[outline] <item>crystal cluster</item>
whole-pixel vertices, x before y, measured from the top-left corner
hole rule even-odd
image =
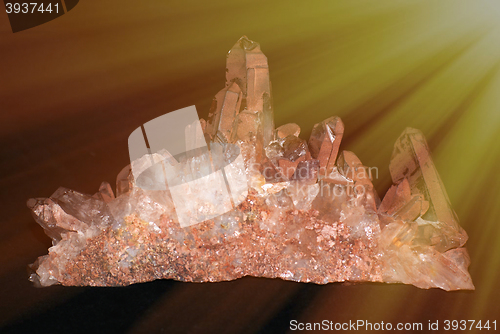
[[[181,227],[175,213],[174,201],[169,190],[147,190],[137,184],[130,166],[125,167],[117,177],[116,198],[109,183],[103,183],[97,193],[91,196],[63,188],[58,189],[49,199],[29,199],[28,204],[36,220],[54,241],[49,253],[32,264],[31,280],[43,286],[55,284],[70,285],[117,286],[160,279],[172,279],[191,282],[209,282],[231,280],[247,275],[321,284],[346,281],[399,282],[426,288],[438,287],[445,290],[474,289],[468,270],[470,260],[464,245],[468,236],[460,226],[429,154],[429,149],[421,132],[414,129],[406,129],[396,143],[389,169],[394,183],[381,202],[373,188],[371,171],[351,151],[339,151],[344,129],[341,118],[331,117],[315,125],[308,141],[301,138],[298,124],[284,124],[275,129],[268,63],[258,44],[243,36],[227,54],[226,87],[215,95],[208,121],[201,120],[203,135],[208,144],[237,145],[243,157],[242,176],[248,183],[247,196],[241,203],[223,214],[190,226]],[[208,162],[197,156],[186,157],[191,169],[202,170]],[[206,209],[201,202],[196,208],[202,211]],[[200,193],[211,191],[201,188]]]

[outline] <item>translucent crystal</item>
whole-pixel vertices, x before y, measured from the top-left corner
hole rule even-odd
[[[346,208],[349,199],[348,188],[346,185],[336,184],[320,181],[318,182],[320,189],[318,194],[312,204],[312,208],[318,212],[318,218],[324,221],[332,224],[340,221],[340,218],[344,208]]]
[[[30,280],[43,286],[59,283],[60,277],[65,275],[65,267],[67,263],[73,260],[86,245],[87,240],[97,236],[114,223],[114,219],[105,202],[88,195],[83,194],[64,188],[60,188],[48,199],[31,199],[26,203],[31,210],[36,221],[43,227],[45,231],[53,240],[53,245],[49,250],[49,255],[41,258],[30,267],[34,272],[30,276]]]
[[[463,248],[452,249],[445,252],[439,250],[438,248],[427,245],[422,245],[417,237],[418,233],[418,224],[414,223],[409,223],[395,222],[385,227],[380,238],[380,245],[383,255],[382,259],[386,264],[383,273],[383,280],[387,282],[401,282],[414,285],[421,288],[438,287],[445,290],[468,289],[474,289],[471,278],[467,270],[470,260],[467,251]]]
[[[306,141],[297,137],[293,135],[290,135],[285,138],[282,145],[284,150],[283,157],[293,162],[294,162],[301,157],[306,156],[308,149]]]
[[[423,134],[408,128],[396,142],[390,169],[394,182],[381,203],[373,186],[371,172],[352,151],[338,152],[343,133],[343,122],[336,116],[315,125],[308,143],[299,137],[300,128],[293,122],[274,129],[271,89],[267,61],[258,44],[243,36],[230,51],[227,60],[226,87],[215,96],[209,122],[188,119],[178,131],[184,145],[173,150],[156,146],[156,150],[147,147],[140,128],[131,133],[138,143],[132,151],[133,161],[118,174],[115,198],[110,185],[104,181],[93,197],[64,188],[58,189],[50,198],[29,199],[28,205],[35,219],[53,240],[53,247],[31,265],[31,280],[43,286],[55,284],[72,285],[117,286],[168,278],[189,282],[210,282],[230,280],[249,275],[322,284],[347,281],[398,282],[425,288],[437,287],[445,290],[474,289],[468,270],[470,260],[464,245],[468,237],[460,226],[432,161]],[[160,117],[146,127],[165,123],[168,118]],[[165,139],[167,134],[160,133],[156,139]],[[194,116],[192,107],[183,110]]]
[[[233,142],[236,134],[236,118],[240,110],[242,97],[242,93],[240,88],[234,81],[222,90],[216,95],[212,105],[211,116],[206,132],[213,137],[220,131],[225,138],[227,142]]]
[[[279,191],[280,192],[270,194],[266,200],[266,203],[269,207],[274,208],[285,209],[289,209],[293,207],[293,202],[288,193],[288,192],[283,189]]]
[[[278,161],[277,159],[272,161],[272,160],[266,157],[262,160],[260,167],[260,171],[262,175],[267,183],[274,183],[286,181],[287,179],[282,173],[279,167]]]
[[[246,36],[242,36],[228,53],[226,63],[227,70],[226,73],[226,82],[236,82],[240,87],[244,95],[247,93],[247,53],[254,53],[254,60],[259,56],[267,68],[267,59],[263,58],[263,54],[260,50],[260,45],[253,41],[249,40]],[[258,64],[249,64],[253,66]]]
[[[389,168],[394,183],[398,183],[405,179],[408,180],[412,194],[420,194],[428,203],[428,209],[423,216],[424,219],[431,221],[437,221],[445,223],[457,232],[456,246],[462,246],[467,239],[467,233],[460,227],[456,214],[452,208],[446,191],[434,165],[430,155],[430,151],[424,136],[418,129],[407,128],[398,139],[395,145]]]
[[[316,183],[318,177],[319,165],[319,161],[314,159],[310,160],[307,160],[299,162],[291,179],[304,182],[310,184]]]
[[[347,151],[342,151],[338,159],[337,164],[338,171],[344,176],[349,179],[353,181],[358,182],[371,183],[370,176],[368,169],[364,166],[360,160],[353,152]]]
[[[299,163],[305,161],[306,156],[302,155],[293,161],[289,159],[285,158],[279,158],[278,161],[278,165],[281,173],[286,179],[290,180],[293,176]]]
[[[100,188],[99,186],[99,190],[93,197],[101,200],[106,203],[110,202],[111,201],[115,198],[113,191],[110,184],[107,182],[102,182]]]
[[[340,155],[337,161],[337,165],[338,171],[345,179],[349,180],[349,185],[348,190],[352,195],[352,200],[355,200],[357,205],[362,205],[367,211],[377,211],[377,205],[379,202],[378,196],[374,189],[371,179],[370,169],[363,165],[359,158],[352,152],[348,151],[343,151]]]
[[[283,139],[291,135],[297,137],[299,136],[300,132],[300,128],[297,124],[293,123],[289,123],[284,125],[280,126],[276,129],[276,137],[279,139]]]
[[[132,173],[131,166],[127,165],[118,173],[116,181],[116,197],[118,197],[123,194],[127,192],[133,187],[134,181]]]
[[[320,161],[320,175],[328,175],[335,165],[340,144],[343,136],[344,126],[339,117],[330,117],[322,122],[314,125],[309,141],[309,147],[312,157]]]
[[[264,146],[268,145],[274,138],[275,131],[274,124],[274,115],[272,98],[271,93],[263,93],[263,110],[261,118],[262,118],[262,132],[263,142]]]
[[[419,194],[413,195],[411,193],[410,186],[408,181],[406,178],[397,185],[393,185],[388,191],[378,209],[379,213],[391,216],[395,218],[407,221],[413,221],[427,212],[429,206],[428,202],[424,200],[423,196]]]
[[[282,145],[277,141],[272,141],[267,147],[266,145],[265,152],[267,157],[275,164],[277,164],[278,159],[284,156],[284,149]]]
[[[389,168],[394,183],[398,183],[405,178],[408,179],[412,192],[422,194],[429,203],[429,209],[424,218],[431,220],[445,222],[451,226],[461,230],[458,224],[458,220],[455,213],[451,208],[448,196],[431,158],[429,149],[423,134],[417,129],[407,128],[398,139],[395,145]]]
[[[248,112],[258,114],[261,125],[260,130],[253,133],[261,138],[265,147],[274,138],[274,121],[272,101],[271,86],[269,78],[269,70],[267,58],[262,52],[258,43],[254,42],[243,36],[233,47],[228,53],[226,64],[227,69],[226,76],[226,85],[230,85],[234,82],[240,87],[243,97],[242,109]],[[244,137],[240,128],[238,137],[243,140]]]
[[[227,68],[226,79],[227,82],[236,82],[240,86],[241,90],[246,97],[246,109],[257,112],[263,110],[263,94],[266,93],[270,95],[269,69],[268,65],[267,58],[262,52],[259,44],[250,40],[244,35],[233,47],[228,54],[226,64]]]
[[[287,188],[287,192],[290,197],[291,198],[295,208],[299,210],[310,210],[312,203],[318,194],[320,189],[319,185],[316,183],[312,184],[308,184],[298,181],[297,181],[290,184]]]
[[[411,197],[411,192],[408,180],[405,178],[397,185],[392,185],[385,195],[385,196],[379,208],[379,212],[384,213],[391,215],[394,215],[397,211],[400,208],[410,201]]]
[[[254,113],[244,110],[238,114],[237,125],[237,139],[244,141],[248,141],[253,140],[260,134],[261,123],[258,115]]]
[[[74,217],[88,226],[95,226],[99,228],[104,229],[112,223],[113,219],[110,215],[108,206],[103,200],[96,199],[91,196],[74,191],[66,188],[60,187],[57,191],[52,194],[50,198],[68,214]],[[61,224],[65,224],[62,220]]]

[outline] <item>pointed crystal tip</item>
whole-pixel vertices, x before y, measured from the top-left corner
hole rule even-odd
[[[238,49],[243,49],[246,51],[250,51],[260,47],[259,43],[256,42],[249,39],[248,39],[246,35],[243,35],[236,43],[232,48],[233,49],[240,48]]]
[[[27,201],[26,206],[27,204],[28,208],[33,209],[37,203],[39,201],[35,200],[37,199],[31,198]]]

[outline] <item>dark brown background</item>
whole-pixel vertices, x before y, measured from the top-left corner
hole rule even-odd
[[[500,320],[499,267],[500,263],[499,190],[500,73],[499,8],[493,1],[274,1],[114,1],[82,1],[69,13],[42,26],[12,34],[6,14],[0,13],[0,232],[0,326],[5,332],[26,333],[122,332],[207,333],[280,333],[288,330],[290,320],[321,321],[421,322],[451,320]],[[28,280],[27,265],[46,252],[51,242],[31,217],[25,203],[29,197],[47,197],[61,185],[84,193],[94,193],[103,179],[113,184],[117,173],[128,163],[127,137],[139,125],[172,110],[195,104],[201,116],[205,117],[213,95],[224,86],[225,54],[242,34],[261,43],[270,63],[277,125],[295,121],[303,128],[302,136],[307,139],[312,125],[332,115],[341,115],[347,128],[342,148],[354,151],[367,166],[379,167],[379,178],[374,182],[381,195],[390,185],[388,166],[393,143],[406,125],[422,129],[429,141],[435,162],[462,223],[470,237],[467,245],[472,259],[471,272],[476,291],[445,292],[440,290],[421,290],[411,286],[376,284],[331,284],[323,286],[256,278],[209,284],[189,284],[171,281],[159,281],[122,288],[81,288],[56,286],[37,290]]]

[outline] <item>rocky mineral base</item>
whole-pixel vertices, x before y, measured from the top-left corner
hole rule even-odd
[[[119,286],[159,279],[172,279],[190,282],[210,282],[232,280],[248,275],[322,284],[347,281],[364,281],[412,284],[421,288],[441,288],[445,290],[475,289],[468,271],[470,259],[464,245],[468,236],[460,226],[432,160],[424,136],[418,130],[407,128],[395,144],[389,169],[394,183],[381,202],[373,188],[371,171],[350,151],[339,151],[344,129],[341,119],[333,116],[315,125],[308,141],[300,138],[300,126],[288,123],[275,129],[268,63],[258,44],[243,36],[227,54],[226,87],[215,96],[208,122],[201,120],[203,135],[213,155],[217,143],[224,156],[229,156],[236,145],[244,161],[240,177],[247,180],[248,190],[244,199],[225,213],[195,224],[181,226],[172,191],[143,189],[136,181],[131,169],[145,161],[135,161],[117,176],[116,197],[110,185],[104,182],[97,193],[91,196],[60,187],[50,198],[30,199],[28,205],[36,220],[53,240],[53,246],[31,266],[30,280],[42,286],[57,284],[72,286]],[[187,156],[181,173],[196,175],[210,163],[199,156]],[[210,217],[214,209],[193,193],[191,206]],[[153,153],[155,159],[168,159],[168,151]],[[211,192],[209,183],[206,189],[197,189],[197,193]]]

